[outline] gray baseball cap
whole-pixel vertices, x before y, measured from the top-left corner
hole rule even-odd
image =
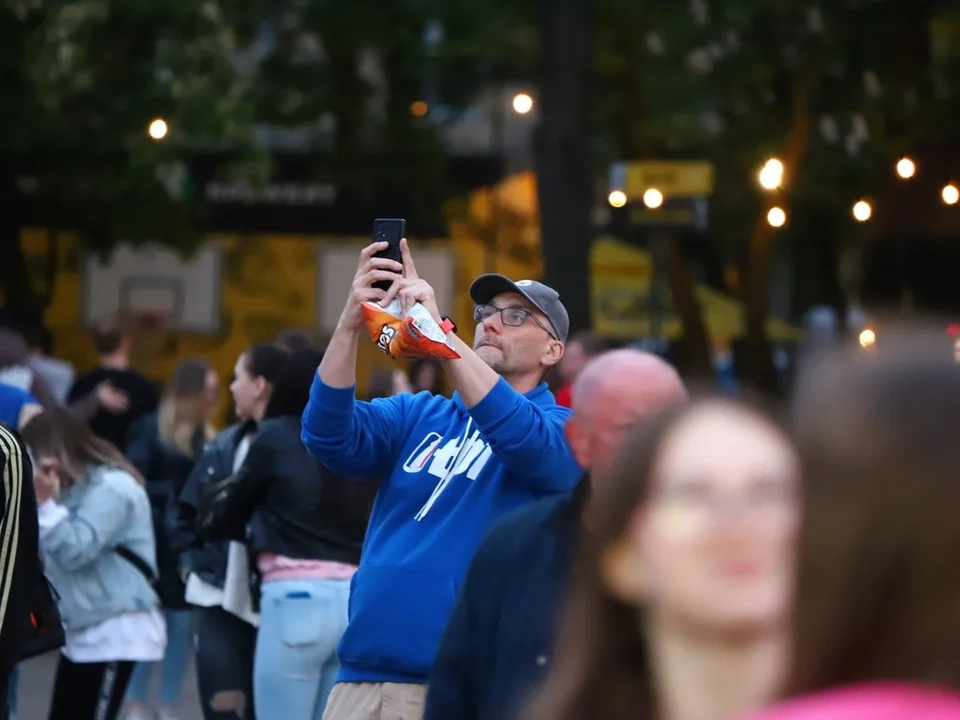
[[[559,340],[565,343],[569,330],[569,317],[566,309],[560,300],[558,291],[535,280],[520,280],[515,282],[500,274],[489,273],[480,276],[470,285],[469,294],[474,303],[481,305],[487,304],[495,296],[504,293],[516,293],[521,295],[545,315]]]

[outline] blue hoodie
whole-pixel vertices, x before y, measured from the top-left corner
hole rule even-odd
[[[353,388],[329,388],[316,377],[303,417],[302,438],[309,451],[335,471],[347,477],[382,477],[366,536],[361,563],[351,588],[348,626],[338,648],[341,682],[426,683],[443,632],[467,566],[490,525],[504,513],[540,497],[572,491],[582,474],[567,444],[563,430],[570,411],[557,405],[543,382],[524,397],[502,380],[475,406],[468,411],[457,394],[451,399],[426,393],[403,394],[369,403],[356,401]]]

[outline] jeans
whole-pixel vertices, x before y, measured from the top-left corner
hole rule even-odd
[[[261,611],[254,666],[254,698],[257,717],[290,720],[320,720],[339,670],[336,648],[346,627],[350,580],[309,579],[266,582],[262,586]]]
[[[220,607],[198,607],[193,611],[196,619],[196,661],[197,681],[204,720],[254,720],[252,671],[257,632],[256,628]],[[276,720],[288,720],[281,717]]]
[[[151,679],[154,667],[159,664],[161,668],[159,695],[159,701],[162,706],[169,708],[175,707],[179,700],[183,682],[186,672],[192,640],[192,626],[193,614],[191,610],[165,610],[164,614],[167,630],[167,644],[162,662],[156,663],[137,663],[127,689],[127,700],[146,705],[149,699]]]

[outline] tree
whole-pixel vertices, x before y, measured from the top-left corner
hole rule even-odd
[[[748,335],[747,376],[755,385],[771,391],[776,385],[766,328],[769,291],[769,264],[776,233],[766,220],[767,211],[775,202],[793,217],[810,209],[834,214],[835,224],[851,234],[850,208],[860,194],[869,195],[887,180],[894,157],[924,140],[942,137],[955,110],[956,95],[946,82],[948,67],[935,74],[929,46],[929,24],[934,17],[956,18],[958,3],[928,0],[906,3],[893,0],[788,0],[778,3],[710,3],[700,0],[689,3],[651,3],[632,20],[600,27],[613,38],[607,46],[622,44],[625,26],[645,43],[625,73],[636,89],[623,94],[620,105],[607,103],[608,128],[626,122],[632,130],[620,131],[645,152],[700,157],[713,161],[717,169],[717,191],[712,201],[712,237],[733,258],[742,258],[745,271],[743,290]],[[756,186],[756,170],[770,156],[780,157],[787,169],[780,192],[762,197]]]
[[[108,0],[3,0],[0,4],[0,108],[0,261],[0,282],[7,305],[29,323],[40,323],[45,300],[28,273],[18,239],[20,228],[29,223],[78,232],[86,249],[105,253],[119,241],[157,241],[188,250],[197,243],[196,221],[203,203],[191,189],[187,161],[199,152],[250,148],[253,135],[252,106],[248,98],[251,76],[240,70],[235,57],[253,28],[246,6],[184,0],[120,1]],[[153,130],[162,140],[153,139],[147,132],[155,118],[164,121]]]
[[[541,119],[537,132],[535,148],[541,230],[541,242],[547,283],[560,289],[570,316],[570,327],[574,332],[590,326],[588,275],[589,248],[592,237],[593,176],[589,128],[589,81],[592,65],[590,0],[541,0],[541,54],[542,72],[540,86]]]

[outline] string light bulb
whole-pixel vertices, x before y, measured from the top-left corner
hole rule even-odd
[[[955,205],[960,199],[960,190],[952,183],[946,185],[942,190],[941,195],[943,202],[948,205]]]
[[[859,222],[866,222],[872,217],[872,207],[870,203],[865,200],[861,200],[854,204],[852,211],[854,217]]]
[[[775,228],[780,228],[786,223],[786,213],[781,207],[772,207],[767,214],[767,221],[769,225]]]
[[[902,157],[896,165],[896,171],[900,178],[905,179],[910,179],[916,174],[916,165],[914,161],[908,157]]]

